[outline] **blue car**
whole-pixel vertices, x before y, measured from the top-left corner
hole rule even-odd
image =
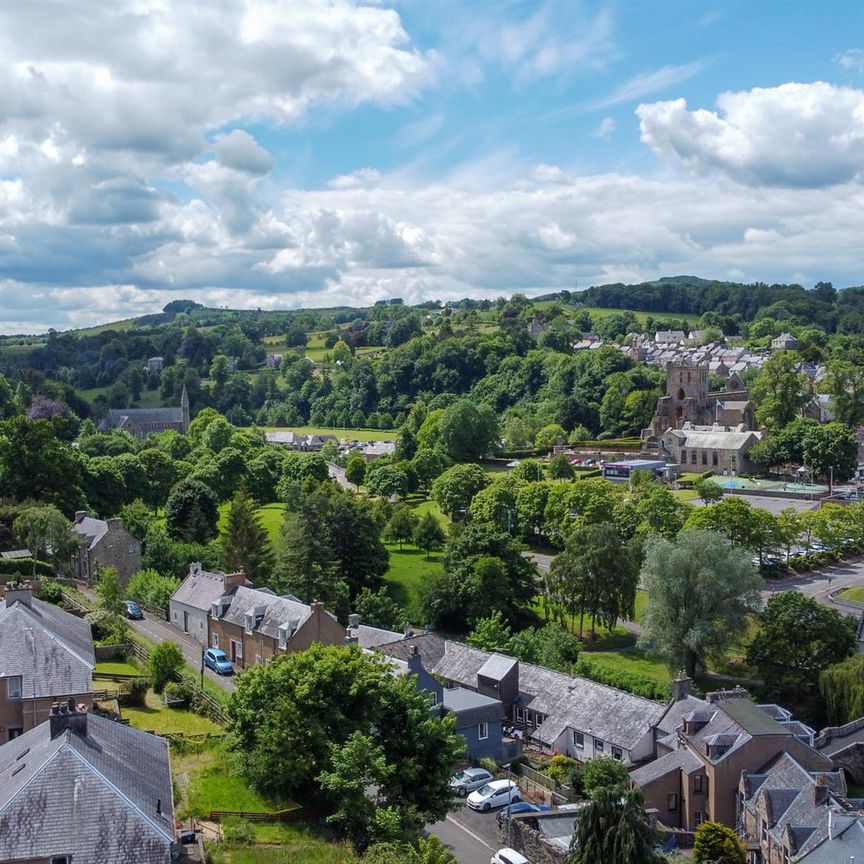
[[[507,807],[503,808],[497,815],[497,819],[499,826],[504,824],[507,818],[507,814],[514,815],[531,812],[541,812],[550,811],[550,806],[543,804],[537,804],[525,801],[519,801],[511,804]]]
[[[225,675],[229,675],[233,673],[234,669],[233,664],[224,651],[216,648],[207,648],[204,653],[204,664],[218,674]]]

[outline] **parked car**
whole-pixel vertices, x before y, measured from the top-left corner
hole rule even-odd
[[[497,851],[491,858],[490,864],[530,864],[527,858],[512,848],[506,847]]]
[[[464,797],[471,791],[481,788],[494,779],[492,774],[487,770],[480,768],[468,768],[459,772],[450,779],[450,786],[454,793],[460,797]]]
[[[125,603],[125,614],[126,618],[134,620],[143,620],[144,616],[142,609],[137,602],[128,599]]]
[[[204,664],[210,668],[218,674],[229,675],[234,671],[233,664],[223,650],[214,648],[207,648],[204,653]]]
[[[545,812],[551,809],[548,805],[542,804],[537,804],[525,801],[519,801],[503,808],[497,815],[497,820],[500,827],[505,824],[508,814],[513,815],[532,812]]]
[[[514,802],[521,801],[521,796],[517,785],[513,780],[494,780],[471,793],[467,799],[468,806],[475,810],[485,812],[493,808],[509,804]]]

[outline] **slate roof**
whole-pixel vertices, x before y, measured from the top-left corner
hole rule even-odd
[[[627,751],[635,746],[664,712],[663,705],[608,686],[532,664],[519,662],[519,704],[546,716],[546,720],[536,732],[536,737],[549,745],[568,727],[587,732]],[[400,659],[407,659],[413,646],[417,647],[423,666],[431,673],[472,689],[477,688],[477,675],[491,660],[493,670],[509,666],[518,661],[504,655],[487,652],[432,634],[424,634],[379,647],[385,652]]]
[[[240,585],[235,588],[230,605],[221,620],[246,628],[246,612],[256,612],[256,618],[254,630],[278,640],[280,626],[294,620],[297,629],[311,614],[311,607],[299,602]]]
[[[507,676],[518,663],[517,659],[501,654],[493,653],[483,665],[477,673],[492,680],[500,681]]]
[[[92,674],[95,667],[95,658],[90,627],[87,622],[51,604],[31,597],[29,607],[19,601],[9,603],[0,600],[0,677],[21,675],[22,679],[22,697],[26,699],[84,694],[92,691]]]
[[[88,516],[85,516],[79,520],[72,523],[72,530],[82,539],[85,548],[92,550],[99,542],[108,530],[108,526],[107,521]]]
[[[687,694],[686,696],[670,704],[657,723],[657,729],[662,733],[667,735],[674,734],[683,722],[684,717],[696,708],[708,706],[705,701],[697,697]]]
[[[67,729],[52,740],[48,721],[0,747],[0,860],[42,858],[65,854],[81,864],[169,864],[170,845],[174,837],[172,791],[167,740],[95,715],[88,715],[86,737]],[[162,816],[156,813],[157,799],[161,801]]]
[[[732,450],[739,451],[758,442],[761,438],[761,433],[750,431],[727,431],[723,427],[689,428],[685,426],[680,429],[669,429],[666,434],[679,439],[680,446],[688,448],[703,448],[719,450]]]
[[[217,601],[224,593],[224,579],[226,574],[220,571],[206,571],[201,568],[190,572],[171,597],[171,601],[189,606],[209,613],[213,602]]]
[[[783,845],[784,835],[792,840],[792,852],[796,859],[807,857],[808,853],[828,837],[829,809],[835,806],[830,796],[821,803],[816,803],[814,792],[817,782],[824,783],[834,796],[845,796],[846,784],[841,771],[821,772],[809,772],[787,753],[781,753],[755,775],[744,774],[745,796],[744,806],[752,813],[756,811],[760,803],[764,801],[765,811],[769,818],[768,832],[776,844]]]
[[[182,423],[182,409],[178,407],[163,407],[165,408],[115,409],[109,409],[107,417],[108,424],[116,428],[122,427],[129,420],[138,423],[150,424],[157,423]]]
[[[405,634],[400,632],[392,631],[361,624],[354,628],[349,628],[349,632],[350,636],[357,639],[357,643],[361,649],[371,649],[403,639]]]
[[[672,772],[678,772],[683,769],[687,773],[697,770],[703,764],[699,757],[690,750],[682,747],[632,771],[629,776],[633,782],[640,786],[646,785]]]

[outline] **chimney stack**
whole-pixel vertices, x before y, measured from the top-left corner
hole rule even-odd
[[[828,779],[826,775],[820,774],[816,779],[814,787],[814,806],[820,806],[826,803],[828,796]]]
[[[20,583],[16,582],[9,583],[6,588],[5,599],[7,609],[15,602],[19,602],[28,608],[32,606],[32,589],[30,581],[25,581]]]
[[[50,729],[50,736],[52,740],[68,730],[83,737],[87,736],[87,713],[85,708],[80,710],[76,707],[74,698],[70,697],[67,702],[53,704],[49,715]]]
[[[246,585],[246,575],[242,570],[237,572],[223,575],[223,589],[226,594],[233,590],[237,585]]]
[[[80,523],[82,520],[88,516],[88,511],[85,510],[75,511],[75,518],[74,520],[76,524]]]
[[[675,702],[680,701],[690,695],[692,683],[692,679],[681,673],[673,682],[673,698]]]
[[[420,656],[418,649],[416,645],[411,645],[409,651],[407,662],[408,668],[411,673],[419,674],[422,669],[422,659]]]
[[[349,629],[353,630],[358,628],[360,624],[361,618],[359,614],[353,613],[348,615],[348,625]]]

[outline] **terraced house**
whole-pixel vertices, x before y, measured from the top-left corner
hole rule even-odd
[[[9,588],[0,604],[0,743],[14,739],[46,720],[55,701],[72,699],[76,705],[90,706],[92,702],[92,679],[95,661],[90,625],[85,621],[33,596],[29,584]]]
[[[238,585],[227,594],[212,602],[209,622],[210,646],[223,649],[239,669],[268,662],[273,656],[305,650],[315,643],[330,645],[345,645],[346,631],[331,613],[327,612],[323,603],[317,602],[308,605],[291,596],[278,596],[268,589],[256,589]]]

